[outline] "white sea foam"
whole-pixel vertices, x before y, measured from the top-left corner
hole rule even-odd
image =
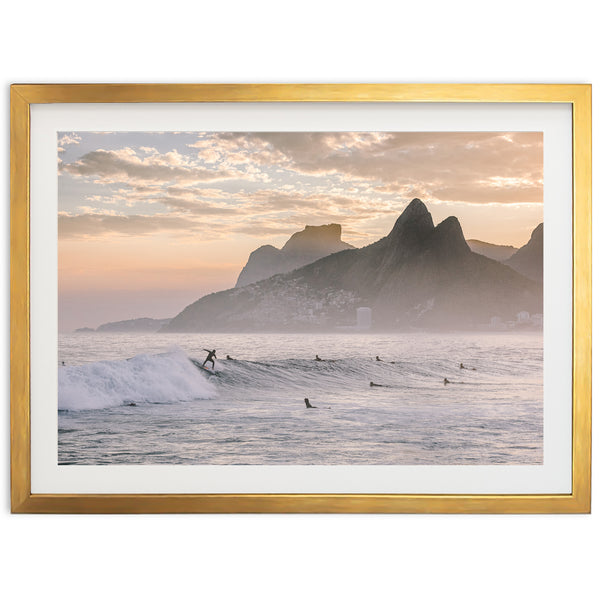
[[[58,379],[58,410],[84,410],[108,408],[130,403],[169,403],[188,400],[210,398],[215,396],[215,387],[190,361],[181,349],[173,348],[169,352],[156,355],[141,354],[127,360],[103,361],[77,366],[67,366],[59,368]]]

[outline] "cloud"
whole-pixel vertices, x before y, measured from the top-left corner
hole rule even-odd
[[[412,187],[426,197],[437,196],[437,200],[452,201],[442,193],[446,188],[462,188],[465,202],[482,202],[484,197],[477,192],[483,181],[510,181],[515,193],[510,197],[503,193],[503,186],[486,186],[497,190],[498,202],[519,203],[525,201],[517,192],[525,189],[528,201],[542,202],[543,156],[543,139],[541,133],[531,132],[401,132],[268,132],[264,133],[228,133],[214,134],[201,140],[202,147],[225,156],[231,155],[236,162],[240,156],[263,167],[269,165],[282,171],[307,176],[335,176],[347,184],[358,185],[371,184],[381,191],[387,186],[397,186],[398,191]],[[488,199],[495,194],[489,191],[485,195]],[[532,201],[534,188],[538,193]]]
[[[58,147],[64,151],[64,146],[70,145],[75,144],[73,145],[78,145],[81,141],[82,138],[77,134],[73,132],[69,133],[64,133],[58,140]]]
[[[229,216],[233,218],[240,216],[241,211],[236,207],[230,207],[218,205],[200,200],[190,200],[172,197],[159,197],[154,200],[168,207],[172,208],[179,212],[183,212],[187,214],[203,216],[214,215]]]
[[[149,216],[137,215],[117,215],[104,213],[100,214],[87,212],[82,214],[70,215],[59,212],[58,221],[58,234],[60,239],[103,236],[109,234],[113,234],[129,236],[137,236],[163,232],[192,232],[199,225],[191,219],[169,215],[153,215]]]
[[[198,139],[189,145],[164,133],[159,141],[144,134],[143,143],[136,144],[134,134],[124,134],[122,147],[110,150],[99,148],[59,167],[71,187],[69,201],[60,205],[70,209],[58,219],[61,237],[125,235],[177,234],[207,232],[207,236],[246,235],[261,237],[292,232],[308,224],[339,223],[352,231],[354,239],[384,233],[390,222],[414,196],[452,211],[471,206],[499,205],[504,206],[541,205],[543,198],[543,134],[526,132],[318,132],[198,133]]]
[[[183,184],[224,180],[236,178],[239,174],[227,169],[209,169],[201,168],[191,162],[189,158],[175,151],[141,157],[132,148],[124,148],[120,150],[105,150],[99,149],[83,155],[79,160],[62,166],[62,171],[77,177],[95,177],[98,183],[127,183],[131,185],[147,183],[167,183],[171,182]]]
[[[543,140],[541,132],[285,132],[244,133],[200,133],[198,140],[186,146],[198,154],[173,151],[161,152],[151,146],[140,146],[137,150],[129,146],[116,150],[99,149],[83,155],[78,161],[60,165],[61,172],[77,177],[93,178],[97,184],[120,183],[136,187],[169,186],[168,194],[190,196],[180,188],[209,183],[222,185],[228,181],[241,180],[270,186],[272,192],[290,189],[289,177],[297,176],[296,189],[329,186],[329,192],[335,191],[334,182],[346,193],[362,190],[365,194],[397,194],[403,197],[418,196],[428,200],[452,202],[458,199],[470,203],[504,203],[543,202]]]

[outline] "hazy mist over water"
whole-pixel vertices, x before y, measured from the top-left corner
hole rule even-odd
[[[365,464],[415,465],[438,464],[543,464],[543,337],[540,332],[480,333],[443,333],[347,334],[65,334],[59,336],[59,433],[58,464],[311,464],[320,465]],[[217,350],[216,375],[201,371],[188,359],[205,360],[204,348]],[[318,409],[305,408],[305,396]],[[224,360],[227,353],[236,360]]]

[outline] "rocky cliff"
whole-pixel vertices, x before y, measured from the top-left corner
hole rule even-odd
[[[306,226],[304,230],[293,234],[282,248],[278,249],[271,245],[265,245],[252,252],[245,266],[240,273],[235,287],[237,288],[266,279],[276,274],[288,272],[313,262],[318,259],[336,252],[354,247],[341,240],[341,227],[338,223],[319,226]]]

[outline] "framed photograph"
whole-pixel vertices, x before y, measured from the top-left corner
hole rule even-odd
[[[591,414],[591,85],[347,85],[12,85],[11,96],[11,484],[13,512],[99,513],[240,512],[586,513],[590,510]]]

